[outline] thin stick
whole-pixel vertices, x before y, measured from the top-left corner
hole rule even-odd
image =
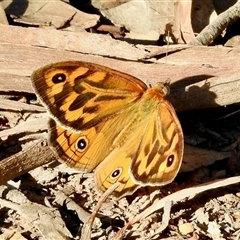
[[[113,185],[106,191],[104,193],[101,198],[100,198],[96,207],[88,220],[83,226],[81,232],[80,240],[91,240],[91,229],[95,218],[100,208],[104,202],[105,202],[109,195],[113,194],[111,193],[121,184],[118,182]]]

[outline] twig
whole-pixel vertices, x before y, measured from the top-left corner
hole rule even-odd
[[[219,15],[212,24],[209,25],[205,27],[197,37],[188,44],[190,45],[209,45],[225,28],[229,25],[235,22],[239,19],[240,13],[240,2],[236,2],[234,5],[224,12]]]
[[[106,191],[104,193],[101,198],[100,198],[96,207],[89,219],[83,226],[81,231],[81,235],[80,240],[91,240],[91,228],[95,218],[98,212],[104,201],[106,201],[107,197],[121,184],[118,182],[113,185]]]
[[[58,191],[54,191],[56,198],[55,197],[55,202],[62,206],[65,205],[68,210],[71,210],[76,212],[80,220],[84,223],[86,223],[90,217],[92,215],[89,213],[81,207],[81,206],[74,202],[74,201],[61,191],[60,190]]]
[[[25,173],[26,173],[31,170],[48,163],[56,159],[52,150],[47,146],[43,146],[43,141],[41,140],[35,144],[31,147],[26,150],[26,151],[18,153],[10,157],[5,159],[0,162],[0,185],[1,185],[14,178],[20,176]]]

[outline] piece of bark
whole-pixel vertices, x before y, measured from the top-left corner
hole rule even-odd
[[[29,78],[30,74],[22,74],[16,71],[18,73],[14,74],[10,73],[11,72],[1,71],[0,69],[0,92],[10,93],[15,94],[20,92],[25,93],[34,93],[32,86],[29,83]]]
[[[6,15],[6,14],[1,3],[0,4],[0,24],[4,24],[8,25],[8,21]]]
[[[10,128],[0,131],[0,138],[9,137],[15,135],[26,135],[26,133],[42,132],[47,130],[47,125],[49,117],[50,116],[46,113],[40,113],[38,114],[32,114],[26,121],[22,121],[17,124],[14,127]]]
[[[53,29],[29,28],[24,28],[12,26],[0,25],[0,43],[4,44],[12,44],[21,49],[24,46],[38,46],[44,48],[50,48],[49,50],[53,49],[64,50],[71,52],[104,56],[109,57],[116,57],[121,59],[132,60],[137,60],[143,58],[147,51],[140,50],[134,46],[125,42],[112,39],[110,36],[106,35],[95,34],[84,32],[73,32],[61,31]],[[28,55],[23,56],[24,62],[22,62],[26,64],[26,56],[30,59],[32,63],[40,60],[37,54],[31,54],[31,47],[26,54]],[[48,59],[48,55],[52,55],[50,59],[54,60],[64,56],[53,55],[49,53],[46,57],[44,57],[45,61]],[[13,57],[19,54],[15,52]],[[14,49],[16,48],[12,49],[12,53],[16,50]],[[20,59],[15,59],[16,62]],[[85,56],[86,59],[89,56]]]
[[[230,151],[226,152],[219,152],[211,150],[201,148],[192,146],[188,144],[184,144],[184,150],[183,161],[180,169],[179,172],[185,172],[192,171],[205,166],[208,166],[214,163],[219,160],[222,160],[231,156],[231,152]],[[198,160],[201,159],[200,161]]]
[[[194,32],[192,28],[192,26],[197,21],[193,21],[196,19],[191,19],[191,12],[193,11],[194,7],[193,6],[195,2],[191,1],[177,1],[177,2],[174,9],[175,10],[174,14],[173,23],[173,28],[172,26],[173,31],[173,35],[177,42],[178,43],[187,43],[191,41],[194,37]],[[204,12],[205,16],[206,18],[206,12]]]
[[[25,173],[35,168],[43,165],[55,160],[56,158],[53,153],[53,152],[48,146],[44,146],[43,141],[37,141],[39,142],[35,144],[34,145],[23,152],[21,152],[3,160],[0,163],[0,174],[1,176],[0,181],[0,185],[4,184],[8,181]]]
[[[235,73],[235,74],[223,76],[216,78],[213,77],[197,83],[189,85],[182,89],[183,93],[180,93],[181,89],[173,89],[169,98],[171,102],[175,107],[177,111],[187,111],[203,109],[212,108],[220,106],[225,106],[231,104],[240,102],[239,88],[238,87],[240,83],[240,73]]]
[[[10,111],[27,112],[46,112],[46,109],[43,107],[25,103],[23,102],[10,100],[8,99],[2,99],[0,94],[0,109],[8,110]],[[7,90],[5,89],[4,89],[5,91]]]
[[[35,29],[28,29],[24,28],[0,25],[0,31],[4,33],[0,35],[0,50],[2,54],[0,56],[0,85],[3,90],[18,92],[24,92],[25,91],[33,93],[31,86],[29,77],[35,69],[52,62],[68,60],[79,60],[102,64],[132,75],[142,80],[151,85],[171,79],[172,87],[170,98],[175,108],[180,111],[194,110],[213,107],[214,106],[223,106],[234,103],[239,102],[238,86],[240,65],[239,58],[240,53],[238,49],[231,49],[223,47],[183,47],[179,49],[179,46],[169,46],[169,53],[166,58],[166,54],[156,55],[150,59],[145,59],[147,51],[151,56],[156,50],[156,48],[146,48],[142,46],[135,46],[119,41],[112,39],[108,36],[98,34],[82,33],[67,33],[55,30]],[[30,59],[26,65],[26,55]],[[116,60],[105,56],[115,56]],[[163,50],[167,51],[166,47],[162,47]],[[120,61],[121,57],[125,61]],[[142,62],[138,61],[142,58]]]
[[[9,1],[3,0],[2,3],[6,11],[9,15],[14,16],[13,21],[17,23],[25,24],[34,26],[38,26],[53,27],[58,29],[63,28],[67,29],[75,27],[79,31],[83,31],[88,28],[95,26],[99,20],[100,16],[94,14],[90,14],[80,11],[69,4],[65,2],[59,0],[51,1],[41,1],[29,0],[26,5],[20,1]]]
[[[159,5],[159,2],[148,0],[144,0],[142,1],[129,1],[125,3],[114,8],[100,10],[102,15],[118,26],[124,26],[128,31],[136,33],[140,33],[145,34],[149,32],[156,31],[158,32],[158,37],[165,32],[165,26],[172,21],[174,17],[173,12],[174,14],[174,8],[175,0],[163,1]]]
[[[125,29],[124,28],[115,26],[102,24],[98,27],[97,27],[96,31],[100,33],[110,33],[115,39],[122,38],[125,33]]]
[[[229,39],[224,45],[224,46],[229,47],[239,48],[240,46],[240,36],[238,35],[236,36],[234,36]]]

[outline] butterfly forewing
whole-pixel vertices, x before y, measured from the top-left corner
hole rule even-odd
[[[61,124],[66,128],[78,131],[87,129],[106,119],[111,118],[130,106],[140,98],[142,94],[148,87],[141,81],[128,75],[103,66],[95,64],[75,61],[64,62],[48,65],[35,71],[32,76],[33,85],[41,100],[48,110],[53,118],[61,125]]]

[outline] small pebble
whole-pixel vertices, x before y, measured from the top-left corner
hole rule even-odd
[[[191,233],[195,230],[194,229],[191,223],[182,223],[184,224],[179,224],[179,231],[182,233],[180,234],[186,235]]]

